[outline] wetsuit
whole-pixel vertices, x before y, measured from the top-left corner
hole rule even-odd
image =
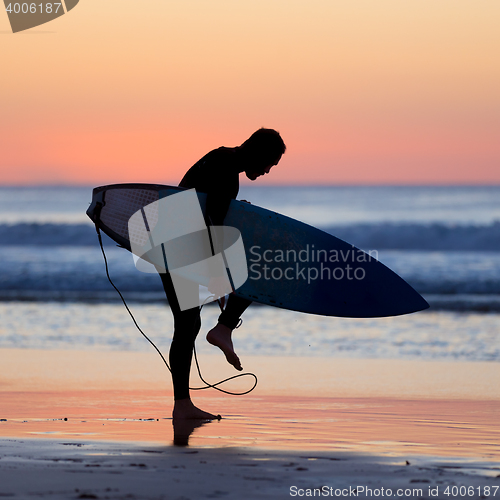
[[[239,190],[239,177],[240,169],[237,163],[235,149],[222,147],[208,153],[187,171],[178,187],[193,188],[200,192],[207,193],[206,210],[205,218],[208,225],[222,226],[231,200],[236,198]],[[171,366],[175,400],[181,400],[189,397],[189,377],[193,350],[196,337],[201,327],[200,307],[181,311],[177,299],[170,275],[164,272],[160,275],[164,289],[174,317],[174,333],[169,355],[170,366]],[[232,329],[236,327],[242,314],[252,302],[231,294],[224,310],[219,317],[219,322]]]

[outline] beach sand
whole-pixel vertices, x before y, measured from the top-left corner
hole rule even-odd
[[[210,389],[193,394],[193,400],[202,408],[222,415],[223,419],[199,426],[173,425],[171,414],[171,386],[168,372],[155,353],[123,352],[3,350],[0,380],[0,497],[29,498],[249,498],[281,498],[321,492],[323,496],[387,496],[387,489],[417,498],[487,497],[500,495],[500,365],[492,363],[437,362],[314,358],[247,357],[243,368],[256,373],[260,383],[249,396],[229,396]],[[203,356],[200,362],[205,379],[214,382],[235,373],[221,356]],[[251,378],[234,381],[223,388],[243,391],[252,386]],[[370,490],[353,492],[358,485]],[[192,385],[200,385],[194,376]]]

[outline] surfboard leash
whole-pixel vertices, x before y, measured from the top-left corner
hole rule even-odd
[[[189,387],[190,390],[202,390],[212,388],[226,394],[238,396],[247,394],[254,390],[258,382],[257,376],[249,372],[232,376],[213,384],[211,384],[204,379],[202,375],[198,360],[195,345],[193,351],[198,374],[201,381],[206,385],[201,387]],[[94,214],[95,218],[94,222],[98,239],[105,265],[105,269],[108,280],[117,293],[136,327],[142,335],[153,347],[157,352],[170,373],[172,373],[171,368],[160,350],[155,344],[144,332],[140,327],[127,304],[125,299],[122,294],[113,282],[110,276],[108,263],[103,244],[100,230],[98,223],[100,212],[103,206],[99,203]],[[218,386],[229,381],[244,376],[250,376],[254,378],[253,386],[249,390],[242,392],[233,392],[222,389]],[[218,299],[219,307],[223,310],[222,305]],[[201,310],[205,304],[202,303]],[[237,327],[241,325],[241,320]]]

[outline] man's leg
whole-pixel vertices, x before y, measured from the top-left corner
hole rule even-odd
[[[173,418],[192,418],[211,419],[218,418],[214,415],[196,408],[191,401],[189,391],[189,380],[194,344],[201,325],[200,311],[198,307],[181,311],[170,275],[164,273],[160,275],[165,292],[174,317],[174,332],[169,355],[169,359],[174,391],[174,403]],[[194,284],[193,293],[198,293],[198,285]],[[185,286],[193,285],[190,283]]]
[[[209,331],[206,338],[209,343],[220,348],[225,355],[228,362],[240,371],[243,369],[240,361],[234,350],[232,339],[232,332],[238,325],[241,316],[251,303],[249,300],[230,294],[226,307],[219,317],[218,323],[213,329]]]

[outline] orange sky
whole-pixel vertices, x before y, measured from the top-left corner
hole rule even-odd
[[[12,35],[6,13],[0,11],[0,182],[4,184],[145,182],[176,183],[188,167],[213,147],[238,145],[260,126],[278,128],[289,149],[279,166],[262,183],[500,183],[500,2],[496,0],[467,1],[461,0],[334,0],[185,0],[181,2],[116,0],[82,0],[71,12],[47,24]]]

